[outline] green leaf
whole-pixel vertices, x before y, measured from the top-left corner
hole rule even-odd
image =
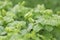
[[[36,24],[33,28],[33,31],[38,32],[42,29],[44,28],[42,26],[37,24],[37,26]]]
[[[50,32],[53,30],[53,27],[48,25],[48,27],[46,24],[45,29],[46,30]]]

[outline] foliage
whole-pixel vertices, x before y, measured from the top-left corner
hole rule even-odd
[[[60,15],[58,15],[59,13],[58,11],[56,14],[52,11],[54,10],[48,9],[46,9],[43,4],[41,5],[38,4],[37,6],[33,8],[27,7],[24,6],[25,2],[23,1],[22,3],[18,2],[20,3],[14,5],[13,2],[9,1],[10,0],[6,0],[4,1],[0,1],[0,40],[60,40],[60,29],[59,31],[60,27]]]

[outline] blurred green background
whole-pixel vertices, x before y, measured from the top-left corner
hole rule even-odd
[[[14,5],[18,3],[18,2],[22,2],[25,1],[25,6],[33,8],[38,4],[44,4],[46,8],[51,9],[53,9],[55,11],[60,11],[60,0],[9,0],[11,1],[15,4]]]
[[[58,11],[60,10],[60,0],[10,0],[15,4],[17,4],[19,2],[26,1],[25,6],[29,7],[33,7],[32,8],[36,6],[38,4],[44,4],[46,8],[51,9]]]

